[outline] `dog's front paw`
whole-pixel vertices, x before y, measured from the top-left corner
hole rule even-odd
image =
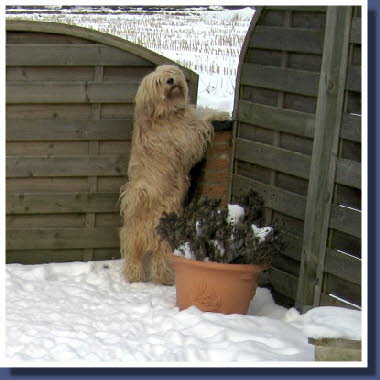
[[[229,112],[213,109],[206,107],[197,107],[196,110],[198,117],[202,120],[213,121],[213,120],[217,121],[221,121],[230,120],[231,116]]]
[[[222,111],[214,110],[213,116],[213,120],[218,121],[224,121],[229,120],[231,119],[231,115],[230,113],[226,111]]]

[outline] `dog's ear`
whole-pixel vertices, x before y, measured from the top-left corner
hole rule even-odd
[[[155,106],[153,101],[154,95],[151,82],[152,82],[151,78],[148,76],[142,79],[142,81],[139,87],[134,100],[134,112],[136,117],[141,118],[141,117],[145,118],[149,118],[153,116]]]

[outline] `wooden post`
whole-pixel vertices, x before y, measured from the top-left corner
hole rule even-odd
[[[352,7],[340,6],[328,6],[327,10],[325,36],[317,105],[315,120],[315,133],[311,163],[306,208],[301,265],[296,300],[296,307],[302,311],[306,311],[319,304],[323,280],[323,273],[331,206],[335,177],[338,145],[341,122],[347,67]]]

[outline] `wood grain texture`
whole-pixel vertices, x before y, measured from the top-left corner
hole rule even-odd
[[[310,156],[301,153],[293,152],[267,144],[259,143],[242,139],[236,139],[235,158],[244,161],[256,164],[306,179],[308,179],[311,159]]]
[[[65,192],[59,193],[55,192],[50,194],[36,193],[9,193],[6,197],[6,210],[7,214],[42,214],[77,213],[98,212],[96,213],[114,212],[118,212],[118,203],[119,193],[103,193],[99,192],[87,193],[73,193]]]
[[[243,67],[241,77],[241,84],[251,86],[262,87],[286,92],[299,94],[309,96],[317,96],[318,92],[319,74],[313,72],[282,68],[258,65],[250,63],[246,63]]]
[[[276,50],[317,54],[322,54],[324,33],[323,30],[303,30],[280,27],[271,27],[258,25],[250,41],[250,47],[256,48]]]
[[[7,158],[6,167],[7,178],[24,177],[53,177],[98,176],[106,176],[125,175],[127,171],[128,156],[100,156],[96,155],[92,156],[11,156]]]
[[[31,104],[68,103],[133,103],[139,84],[137,83],[107,83],[85,82],[81,83],[77,82],[7,82],[6,91],[6,100],[8,104],[27,103]]]
[[[6,246],[8,250],[35,249],[55,249],[100,248],[105,248],[118,247],[119,243],[118,233],[118,229],[113,227],[99,227],[97,228],[55,228],[15,229],[8,228],[6,232],[7,242]]]
[[[126,174],[129,157],[133,112],[133,101],[141,79],[161,64],[174,64],[174,62],[147,49],[120,38],[67,24],[21,21],[7,21],[6,69],[7,73],[7,129],[7,262],[38,263],[53,261],[92,260],[120,258],[118,235],[120,220],[118,201],[120,186],[127,181]],[[181,67],[189,83],[189,92],[191,100],[196,102],[198,75],[188,69]]]
[[[355,11],[345,18],[341,18],[333,25],[331,21],[331,10],[342,12],[344,7],[328,7],[266,6],[257,8],[257,16],[252,22],[241,52],[236,88],[234,114],[237,120],[235,124],[233,174],[231,184],[231,199],[251,189],[258,191],[264,198],[267,208],[272,215],[285,223],[289,247],[281,260],[277,260],[276,274],[272,282],[274,294],[280,294],[283,300],[295,300],[297,292],[302,285],[298,283],[298,273],[295,268],[305,254],[302,249],[303,241],[313,239],[303,236],[304,229],[309,229],[303,220],[310,217],[306,212],[306,202],[317,213],[323,213],[323,204],[330,209],[324,220],[322,216],[315,219],[315,223],[308,223],[310,228],[323,224],[324,231],[330,231],[329,240],[317,231],[326,248],[325,256],[317,259],[319,270],[318,281],[309,278],[307,286],[320,293],[320,303],[351,307],[325,292],[334,288],[337,296],[357,298],[357,287],[360,283],[360,256],[361,221],[360,202],[361,177],[360,146],[362,129],[361,120],[361,24],[360,13]],[[319,182],[310,184],[310,176],[329,182],[332,188],[325,193]],[[317,162],[323,166],[331,153],[333,159],[318,174],[312,166]],[[330,286],[321,288],[321,283],[328,274]],[[323,143],[318,139],[325,133],[320,129],[329,129],[333,133],[327,132]],[[321,108],[321,96],[330,97]],[[343,283],[349,288],[352,282],[353,290],[342,290]],[[334,151],[339,140],[339,152]],[[293,237],[288,230],[297,231]],[[333,204],[327,196],[333,195]],[[330,14],[328,23],[326,15],[327,10]],[[312,299],[309,306],[319,300]],[[292,275],[293,285],[288,284]],[[350,207],[341,207],[339,203]],[[308,307],[306,301],[301,304]],[[315,199],[310,203],[310,196]]]
[[[337,153],[343,107],[344,90],[346,79],[346,68],[348,60],[348,47],[352,8],[348,7],[328,7],[326,27],[330,32],[326,34],[320,79],[316,118],[316,129],[311,164],[308,194],[305,217],[303,252],[297,296],[297,305],[305,309],[311,305],[317,306],[320,302],[320,296],[322,289],[324,266],[332,198],[335,178]]]
[[[6,124],[6,137],[7,141],[74,141],[111,140],[130,140],[132,135],[133,121],[130,119],[96,120],[46,120],[42,119],[24,120],[9,119]]]
[[[138,56],[111,46],[99,44],[70,44],[66,45],[60,44],[8,44],[6,48],[6,61],[8,66],[93,66],[97,65],[112,66],[152,66],[152,63]]]

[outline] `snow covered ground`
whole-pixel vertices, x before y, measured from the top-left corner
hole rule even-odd
[[[95,13],[92,7],[79,7],[69,10],[63,10],[57,13],[50,13],[55,9],[59,11],[60,7],[53,7],[49,9],[37,9],[20,14],[20,9],[7,10],[7,19],[24,19],[29,20],[66,23],[88,28],[115,35],[146,47],[157,53],[165,56],[180,64],[189,68],[199,74],[198,97],[197,104],[231,112],[233,108],[236,75],[239,61],[239,54],[254,11],[251,7],[231,10],[218,7],[189,8],[181,11],[172,11],[128,13],[113,10],[102,7],[101,11],[110,13],[100,13],[98,8]]]
[[[310,362],[314,360],[314,348],[307,342],[307,337],[343,337],[353,339],[361,339],[361,312],[335,307],[318,307],[301,316],[294,308],[287,309],[274,303],[269,289],[259,288],[251,304],[248,315],[228,315],[202,312],[195,307],[180,311],[175,305],[175,287],[141,283],[130,284],[125,282],[121,274],[121,260],[113,261],[58,263],[32,265],[10,264],[6,265],[6,329],[7,333],[6,360],[15,363],[86,363],[119,363],[127,365],[157,362],[176,363],[204,363],[227,365],[232,363],[253,366],[261,362]]]
[[[127,284],[121,276],[121,261],[83,262],[30,265],[6,264],[6,363],[29,365],[70,363],[84,365],[119,363],[126,365],[153,363],[209,363],[220,366],[234,364],[253,366],[268,362],[274,366],[279,362],[313,363],[315,350],[307,341],[307,337],[338,337],[354,339],[361,339],[361,312],[333,307],[318,307],[301,316],[295,309],[287,309],[275,304],[268,289],[259,288],[247,315],[226,315],[202,312],[194,307],[181,311],[175,306],[175,287],[160,286],[147,283]],[[138,14],[79,14],[67,13],[58,15],[35,13],[26,15],[14,14],[6,17],[71,23],[118,35],[139,43],[192,69],[200,75],[198,98],[198,104],[231,111],[239,52],[254,11],[250,7],[239,10],[205,11],[195,10],[182,15],[176,13]]]

